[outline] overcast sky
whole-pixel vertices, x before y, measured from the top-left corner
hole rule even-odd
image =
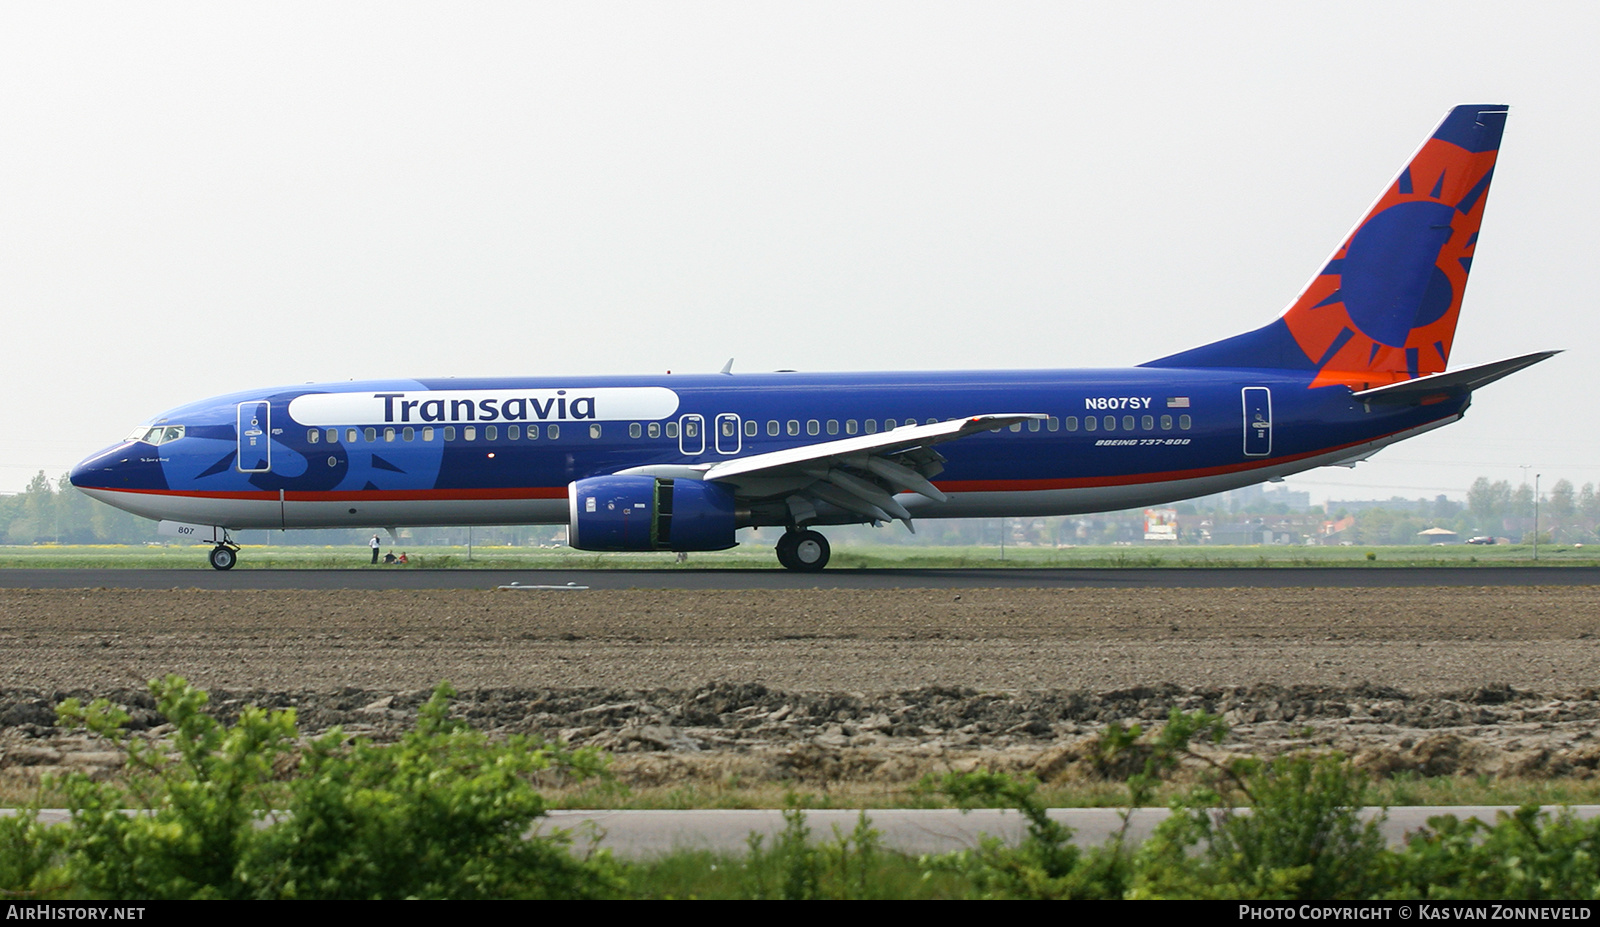
[[[1596,303],[1584,283],[1595,273],[1600,182],[1600,6],[1588,3],[805,3],[0,3],[0,490],[20,490],[39,469],[54,477],[164,408],[237,389],[366,377],[637,373],[777,369],[1035,368],[1130,365],[1262,325],[1287,305],[1448,108],[1462,102],[1512,105],[1451,367],[1555,347],[1568,353],[1482,391],[1464,422],[1390,449],[1354,470],[1320,469],[1288,481],[1319,500],[1464,493],[1473,478],[1600,481],[1595,386]]]

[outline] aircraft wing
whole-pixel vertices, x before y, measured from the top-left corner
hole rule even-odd
[[[1446,373],[1441,373],[1352,393],[1352,398],[1367,403],[1405,404],[1417,405],[1467,393],[1560,353],[1559,351],[1544,351]]]
[[[672,476],[724,483],[747,499],[782,499],[798,524],[816,518],[816,502],[824,502],[872,520],[900,520],[913,530],[910,512],[892,497],[899,492],[914,492],[941,503],[948,497],[928,480],[942,472],[944,458],[931,448],[940,443],[1003,428],[1025,421],[1048,419],[1044,413],[982,414],[933,424],[903,426],[885,432],[808,445],[706,465],[669,467],[649,466],[619,471],[623,474]]]

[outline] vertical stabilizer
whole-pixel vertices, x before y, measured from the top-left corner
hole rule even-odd
[[[1318,274],[1278,320],[1260,329],[1147,363],[1154,367],[1247,367],[1303,370],[1314,373],[1312,386],[1344,384],[1360,389],[1441,372],[1446,368],[1507,113],[1504,105],[1456,106],[1390,184]]]

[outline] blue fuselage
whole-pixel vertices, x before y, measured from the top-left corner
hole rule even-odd
[[[944,502],[905,492],[895,495],[916,518],[1070,514],[1147,505],[1210,493],[1365,456],[1383,445],[1459,418],[1470,400],[1464,395],[1424,405],[1367,406],[1342,385],[1310,388],[1310,374],[1278,370],[1135,368],[1108,370],[729,375],[583,378],[395,380],[312,385],[234,394],[179,407],[153,419],[139,433],[85,460],[72,472],[72,483],[96,497],[146,517],[238,528],[562,523],[567,519],[569,483],[639,467],[706,464],[978,414],[1031,413],[1046,417],[938,445],[944,467],[931,482],[948,497]],[[740,501],[740,525],[783,524],[788,517],[761,497],[759,487]],[[818,524],[865,521],[859,514],[824,507]]]

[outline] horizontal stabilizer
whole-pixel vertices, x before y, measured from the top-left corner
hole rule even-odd
[[[1420,404],[1465,394],[1553,356],[1560,351],[1544,351],[1451,372],[1437,374],[1352,393],[1352,398],[1367,403],[1404,404]]]

